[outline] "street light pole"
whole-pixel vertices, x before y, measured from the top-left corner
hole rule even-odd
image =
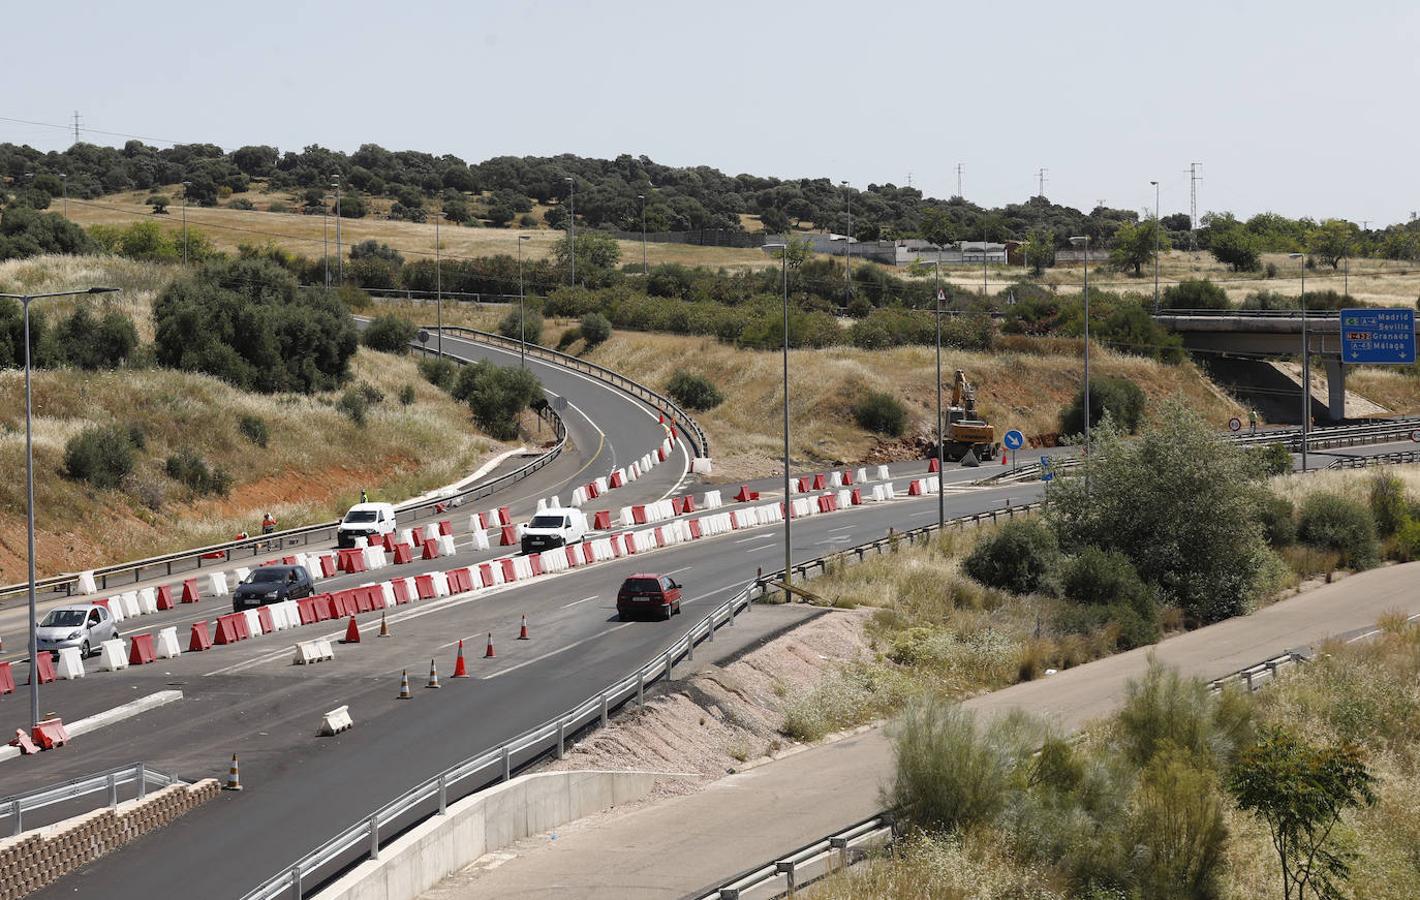
[[[115,292],[119,289],[104,287],[93,287],[86,289],[26,295],[0,294],[1,298],[21,301],[23,312],[24,355],[26,492],[27,498],[27,593],[29,622],[28,646],[30,663],[29,693],[32,729],[39,721],[39,679],[35,664],[38,656],[37,633],[35,542],[35,507],[34,498],[32,426],[32,374],[30,312],[30,303],[38,299]]]
[[[851,260],[849,256],[853,239],[851,204],[851,196],[848,192],[849,182],[844,180],[840,182],[845,192],[845,206],[848,222],[848,231],[845,238],[845,307],[851,302],[851,285],[850,276]]]
[[[638,195],[641,202],[642,241],[643,247],[643,277],[648,276],[647,234],[646,227],[646,195]]]
[[[328,211],[326,204],[325,196],[323,194],[322,198],[323,234],[323,255],[324,277],[324,286],[327,290],[330,286],[328,244],[329,240]]]
[[[784,580],[786,602],[791,598],[788,588],[792,585],[791,524],[793,512],[793,499],[790,488],[790,432],[788,362],[789,338],[789,317],[787,275],[787,243],[770,243],[763,245],[765,250],[778,250],[781,254],[783,317],[783,466],[784,512]]]
[[[437,338],[436,351],[438,356],[442,357],[442,299],[440,241],[439,237],[440,229],[440,220],[443,215],[442,206],[435,218],[435,252],[436,274],[436,318]]]
[[[570,269],[570,278],[571,286],[575,287],[575,180],[569,176],[564,179],[569,185],[568,243],[568,250]]]
[[[1311,410],[1311,401],[1309,359],[1309,347],[1306,299],[1305,294],[1305,255],[1301,253],[1291,253],[1290,257],[1298,260],[1300,264],[1301,280],[1301,292],[1299,299],[1301,325],[1302,365],[1301,453],[1302,471],[1308,471],[1308,451]]]
[[[343,269],[343,255],[341,243],[340,175],[332,176],[335,193],[336,229],[338,280],[340,286],[344,286]]]
[[[523,242],[530,240],[530,235],[519,235],[517,240],[519,275],[519,295],[520,345],[519,349],[520,367],[525,369],[526,365],[525,359],[526,355],[526,320],[524,300],[525,296],[522,250]]]
[[[1154,234],[1155,238],[1154,259],[1154,313],[1158,314],[1160,307],[1160,290],[1159,271],[1160,261],[1159,257],[1160,249],[1160,211],[1159,206],[1160,188],[1159,181],[1150,181],[1156,190],[1156,201],[1154,209]]]
[[[188,240],[187,219],[188,193],[190,186],[190,181],[183,181],[182,185],[184,189],[184,198],[182,220],[183,248],[183,263],[185,267],[188,263]]]
[[[61,179],[62,192],[63,196],[63,206],[64,216],[67,220],[69,216],[68,210],[67,193],[67,173],[60,173],[58,177]]]
[[[940,285],[940,256],[941,248],[937,246],[937,256],[934,277],[934,299],[936,315],[936,362],[935,366],[938,474],[938,515],[939,537],[944,528],[944,486],[945,464],[944,455],[941,342],[942,295]]]
[[[1083,302],[1084,344],[1083,359],[1084,377],[1083,394],[1084,452],[1087,457],[1090,449],[1091,420],[1090,357],[1088,271],[1089,235],[1069,238],[1072,244],[1084,246],[1084,277],[1082,298]],[[1086,484],[1088,489],[1088,473]]]

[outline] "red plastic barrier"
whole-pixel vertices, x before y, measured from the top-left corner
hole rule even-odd
[[[490,563],[481,563],[478,567],[479,577],[483,587],[489,587],[493,586],[494,582],[492,571],[492,567]]]
[[[622,535],[618,534],[619,535],[612,535],[610,539],[611,545],[613,550],[614,558],[620,558],[623,556]]]
[[[693,513],[697,510],[696,509],[693,495],[688,495],[682,498],[683,502],[682,513],[686,514]]]
[[[680,497],[671,498],[673,512],[676,516],[682,514],[683,510],[684,498]]]
[[[166,585],[158,587],[156,595],[156,606],[158,610],[163,611],[174,609],[175,605],[172,596],[171,588]]]
[[[610,511],[605,510],[594,513],[593,526],[594,530],[608,530],[611,526],[610,515]]]
[[[600,494],[600,490],[596,482],[595,481],[587,483],[586,487],[589,498],[594,499],[598,498]]]
[[[577,545],[571,545],[564,548],[566,557],[569,567],[578,567],[582,562],[581,555],[580,557]],[[587,546],[583,544],[584,549]]]
[[[623,534],[625,548],[627,555],[634,555],[636,552],[633,535],[629,533]]]
[[[662,462],[666,461],[667,457],[666,450],[662,447],[657,447],[657,456],[658,462]]]
[[[269,606],[262,606],[257,608],[259,625],[263,634],[269,634],[276,630],[273,617]]]
[[[812,486],[812,490],[823,490],[826,486],[826,480],[825,475],[821,473],[818,473],[813,476]]]
[[[479,512],[477,513],[480,529],[487,530],[490,526],[487,513],[483,512]]]
[[[392,545],[393,559],[393,564],[405,564],[412,561],[412,548],[409,544],[399,543]]]
[[[219,645],[225,645],[234,643],[242,639],[242,632],[245,628],[245,615],[234,613],[217,617],[215,625],[216,634],[214,644]]]
[[[461,568],[449,571],[446,575],[450,579],[451,593],[461,593],[473,590],[473,586],[471,574],[469,568]]]
[[[339,550],[339,571],[352,574],[365,572],[367,569],[364,551],[361,547]]]
[[[742,486],[738,493],[734,497],[734,501],[742,503],[757,500],[759,496],[758,492],[751,491],[746,484]]]
[[[544,574],[541,562],[541,554],[532,554],[528,556],[530,569],[534,577],[540,576]]]
[[[287,565],[294,565],[298,564],[298,559],[294,556],[284,556],[282,559],[282,564]]]
[[[910,482],[908,492],[909,496],[923,496],[922,484],[921,480],[914,479],[914,480]]]
[[[934,457],[929,462],[928,473],[936,473],[940,471],[940,463],[938,459]]]
[[[842,484],[845,486],[852,486],[854,482],[852,472],[851,470],[845,469],[842,473]]]
[[[379,589],[372,587],[362,587],[353,590],[357,605],[357,609],[361,612],[368,612],[376,609],[375,600],[376,602],[375,592]],[[379,607],[383,607],[383,601],[380,597]]]
[[[391,580],[392,587],[395,597],[395,601],[397,605],[401,605],[409,603],[413,598],[410,596],[407,582],[403,578]]]
[[[519,543],[516,532],[516,527],[509,525],[501,527],[499,546],[513,546]]]
[[[19,747],[22,755],[32,755],[40,752],[40,748],[32,741],[29,735],[25,733],[23,729],[16,729],[16,737],[9,742],[9,746]]]
[[[185,604],[190,603],[199,603],[200,595],[197,585],[196,578],[184,580],[181,598],[181,602]]]
[[[702,534],[699,519],[689,519],[689,528],[693,539],[698,539],[702,537]]]
[[[415,577],[416,588],[419,599],[433,599],[436,595],[436,591],[433,582],[432,575],[424,574]]]
[[[590,564],[594,562],[595,558],[593,548],[590,542],[584,541],[581,545],[583,558],[585,563]]]
[[[101,606],[112,613],[112,609],[110,603],[113,598],[96,598],[92,601],[92,605]]]
[[[208,649],[213,646],[211,637],[207,629],[207,624],[204,620],[192,623],[190,640],[188,650],[194,652]]]
[[[623,478],[619,470],[611,473],[609,480],[609,486],[614,489],[623,486],[624,482]]]
[[[498,508],[498,512],[500,521],[499,524],[503,526],[513,525],[509,509],[506,505]]]
[[[517,581],[518,577],[513,561],[510,557],[499,560],[502,567],[504,582],[509,583]]]
[[[70,738],[60,718],[52,718],[38,722],[32,729],[31,735],[34,742],[42,750],[54,749],[67,743]]]
[[[0,662],[0,695],[14,693],[15,689],[15,685],[11,663],[8,661]]]
[[[832,498],[828,496],[821,496],[817,498],[819,511],[822,513],[827,513],[832,511]]]
[[[647,523],[646,513],[644,505],[632,507],[633,522],[639,525],[643,525]]]
[[[802,476],[797,481],[797,491],[801,493],[808,492],[811,488],[811,479],[807,476]]]
[[[54,681],[56,677],[52,656],[47,652],[40,652],[31,668],[31,682],[38,675],[38,683],[42,685]]]
[[[860,489],[854,488],[851,493],[851,505],[855,506],[862,505],[862,498]]]
[[[327,554],[319,557],[322,576],[327,578],[332,577],[338,572],[334,559],[331,555]]]
[[[437,539],[427,539],[422,546],[421,559],[426,560],[436,559],[439,555],[439,548]]]
[[[314,596],[311,600],[311,606],[314,616],[314,622],[326,621],[332,616],[332,596],[329,592]]]
[[[128,661],[130,665],[141,665],[151,663],[157,659],[152,634],[135,634],[130,639],[130,649]]]
[[[663,528],[658,526],[654,530],[654,535],[657,547],[665,547],[667,544]]]
[[[300,625],[313,624],[316,620],[316,615],[313,598],[307,598],[297,601],[297,606]]]
[[[388,536],[378,533],[368,535],[367,543],[369,547],[386,548],[388,541]]]
[[[453,534],[453,529],[451,521],[447,520],[441,520],[438,524],[438,533],[445,536]]]

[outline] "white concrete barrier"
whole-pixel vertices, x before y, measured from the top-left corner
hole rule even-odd
[[[385,556],[382,548],[366,547],[363,553],[365,564],[367,570],[373,570],[383,567],[385,563]]]
[[[855,470],[854,477],[855,483],[860,484],[868,480],[866,469],[861,467]]]
[[[380,584],[380,589],[384,602],[385,608],[392,608],[396,606],[396,598],[393,587],[391,582],[386,581]]]
[[[418,596],[417,586],[414,577],[408,576],[402,579],[405,585],[406,596],[410,598],[411,602],[415,600]]]
[[[78,574],[78,581],[80,593],[85,595],[97,593],[98,590],[94,573],[93,571],[85,571]]]
[[[119,622],[124,621],[127,617],[122,604],[121,597],[117,596],[107,598],[107,606],[115,622]]]
[[[363,862],[321,891],[326,900],[414,900],[477,858],[528,837],[548,832],[572,821],[647,797],[661,773],[588,771],[548,772],[521,776],[450,804],[445,815],[431,817],[381,849],[379,859]]]
[[[369,545],[368,538],[365,536],[356,536],[354,539],[354,548],[359,549],[366,549]]]
[[[442,556],[453,556],[457,552],[453,535],[439,535],[438,542],[440,552]]]
[[[698,457],[692,460],[691,467],[692,474],[705,475],[709,475],[713,474],[713,467],[711,459],[702,457]]]
[[[885,498],[884,486],[880,485],[873,485],[869,499],[874,502],[882,502]]]
[[[316,641],[296,642],[293,663],[297,665],[309,665],[321,661],[322,658],[319,652]]]
[[[320,654],[322,659],[333,659],[333,646],[331,641],[327,638],[319,638],[314,642]]]
[[[430,523],[423,527],[423,537],[424,541],[435,540],[440,536],[437,524],[433,523]]]
[[[882,485],[884,495],[887,500],[891,500],[896,499],[896,495],[893,483],[889,481]]]
[[[478,550],[489,550],[491,546],[487,533],[481,530],[476,530],[472,532],[472,543],[474,548]]]
[[[209,593],[214,597],[227,596],[229,592],[226,575],[223,573],[217,572],[210,574],[208,579],[209,585]]]
[[[176,626],[169,626],[161,629],[156,633],[155,648],[156,657],[162,659],[176,658],[181,655],[182,650],[176,635]]]
[[[61,680],[72,680],[86,676],[84,665],[79,647],[66,647],[60,649],[56,669],[56,677]]]
[[[839,470],[835,470],[829,473],[829,487],[834,488],[838,488],[843,487],[842,474]]]
[[[403,528],[399,530],[399,542],[413,546],[423,542],[416,541],[414,533],[415,529],[411,528]]]
[[[716,509],[722,506],[721,493],[720,489],[719,490],[708,491],[703,495],[701,505],[703,509],[710,510]]]
[[[259,613],[257,609],[247,609],[242,611],[246,624],[249,635],[253,637],[258,636],[264,633],[261,624]]]
[[[100,671],[117,671],[127,668],[129,664],[124,640],[119,637],[100,643]]]
[[[156,592],[154,588],[150,587],[140,589],[137,593],[137,598],[141,614],[154,614],[158,611],[156,604]]]
[[[135,618],[143,614],[138,601],[137,590],[123,592],[120,596],[121,601],[123,604],[126,618]]]
[[[320,732],[321,736],[333,736],[353,727],[353,721],[346,705],[327,712],[323,716]]]
[[[446,597],[450,596],[450,586],[445,572],[441,571],[435,571],[430,574],[435,591],[436,598]]]
[[[598,495],[605,492],[609,489],[608,478],[606,477],[599,477],[594,480],[597,489]]]
[[[852,505],[852,489],[842,489],[837,492],[837,502],[840,509],[846,508]]]
[[[876,479],[880,481],[885,481],[890,478],[888,466],[884,465],[879,465],[876,469]]]

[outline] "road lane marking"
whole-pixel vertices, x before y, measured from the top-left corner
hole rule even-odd
[[[777,538],[778,534],[764,534],[735,540],[733,543],[738,544]]]
[[[559,609],[566,609],[576,605],[597,599],[601,595],[594,595],[562,605]]]

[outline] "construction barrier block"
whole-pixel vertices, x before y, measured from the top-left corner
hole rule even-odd
[[[306,641],[296,643],[296,652],[293,663],[297,665],[308,665],[316,663],[323,658],[317,641]]]
[[[128,657],[124,643],[121,638],[116,638],[100,643],[100,671],[118,671],[128,667]]]
[[[527,557],[531,572],[534,577],[544,574],[543,568],[541,562],[541,554],[534,554]]]
[[[14,693],[15,689],[15,684],[13,675],[12,664],[8,661],[0,662],[0,695]]]
[[[51,718],[36,723],[32,729],[31,736],[35,744],[42,750],[54,749],[67,743],[69,736],[60,718]]]
[[[516,546],[519,542],[516,530],[512,525],[502,526],[500,530],[500,535],[499,546]]]
[[[347,705],[328,712],[323,715],[322,725],[319,730],[321,736],[333,736],[353,727],[353,721],[349,713]]]
[[[185,604],[190,603],[198,603],[200,598],[197,582],[198,581],[194,578],[184,580],[181,598],[181,602]]]
[[[52,658],[48,652],[42,652],[32,661],[31,672],[31,679],[38,677],[38,684],[42,685],[55,681],[56,675]]]
[[[602,531],[607,530],[611,527],[610,510],[603,510],[595,513],[593,517],[593,529]]]
[[[509,507],[503,506],[498,508],[497,507],[498,521],[499,526],[506,526],[514,523],[511,516]]]
[[[512,558],[505,558],[500,560],[503,576],[504,583],[510,583],[518,580],[518,575],[516,567]]]
[[[340,549],[338,567],[339,571],[350,574],[360,573],[367,570],[365,553],[363,548]]]
[[[137,596],[140,612],[142,614],[153,614],[157,612],[158,608],[156,604],[156,595],[153,588],[149,587],[138,590]]]
[[[436,559],[439,555],[439,547],[437,539],[426,539],[422,546],[421,559],[426,560]]]
[[[260,606],[256,611],[261,633],[268,634],[277,630],[273,616],[271,607],[267,606]]]
[[[226,645],[234,643],[242,639],[241,631],[245,631],[245,617],[238,612],[217,617],[215,625],[216,636],[214,641],[214,645]]]
[[[928,473],[938,473],[940,470],[940,461],[935,457],[929,460]]]
[[[319,557],[321,573],[323,577],[329,578],[334,576],[338,570],[334,557],[328,553]]]
[[[702,531],[699,519],[692,519],[688,521],[690,530],[693,539],[698,539],[702,537]]]
[[[176,626],[169,626],[159,630],[156,637],[157,655],[161,659],[177,658],[182,653],[176,635]]]
[[[25,733],[23,729],[16,729],[16,737],[9,742],[9,746],[18,747],[22,755],[32,755],[40,752],[40,748],[34,743],[29,735]]]
[[[419,599],[432,599],[436,597],[436,592],[432,576],[433,575],[427,574],[415,576],[417,594]]]
[[[734,500],[741,503],[748,502],[758,497],[757,493],[750,491],[747,485],[743,485],[737,494],[734,496]]]
[[[844,486],[852,486],[854,483],[854,477],[851,470],[844,470],[841,475],[841,484]]]
[[[393,560],[394,564],[406,564],[412,561],[412,547],[408,544],[402,543],[393,544]]]
[[[282,564],[290,566],[299,564],[297,557],[293,556],[284,556],[282,559]]]
[[[856,506],[862,505],[863,502],[860,488],[854,488],[851,492],[851,505]]]
[[[406,580],[402,579],[396,579],[391,582],[395,598],[396,605],[401,605],[411,602],[411,598]]]
[[[157,588],[156,595],[156,606],[159,611],[164,611],[172,609],[176,607],[172,597],[171,587],[164,585]]]
[[[647,524],[647,520],[646,509],[644,505],[632,506],[632,521],[626,524],[635,524],[642,525]]]
[[[141,665],[155,662],[156,656],[153,634],[134,634],[130,639],[128,661],[130,665]]]
[[[124,609],[125,618],[135,618],[142,614],[138,601],[137,590],[124,592],[120,595],[120,599],[123,605]],[[223,586],[225,590],[225,580],[223,580]]]
[[[202,651],[213,647],[212,640],[207,628],[207,624],[205,620],[192,623],[188,652]]]
[[[634,537],[632,533],[626,533],[624,536],[624,541],[625,549],[628,555],[633,555],[637,552]]]
[[[438,522],[438,531],[439,535],[453,535],[453,528],[450,520],[442,520]]]
[[[78,647],[65,647],[59,651],[57,675],[60,680],[72,680],[84,677],[85,673],[84,664]]]

